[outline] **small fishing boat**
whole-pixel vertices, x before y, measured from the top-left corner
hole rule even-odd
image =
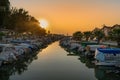
[[[95,52],[95,58],[96,60],[95,65],[99,65],[108,66],[115,66],[120,64],[120,49],[118,48],[97,48]]]

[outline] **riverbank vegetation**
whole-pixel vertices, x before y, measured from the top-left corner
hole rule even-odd
[[[104,27],[100,29],[96,28],[92,31],[84,31],[86,32],[77,31],[74,33],[73,34],[73,38],[74,40],[83,41],[94,41],[92,40],[97,41],[98,45],[100,42],[108,41],[112,41],[117,43],[117,47],[120,47],[120,25],[117,24],[111,27],[103,26]]]

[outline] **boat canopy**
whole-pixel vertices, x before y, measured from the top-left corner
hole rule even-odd
[[[98,45],[98,43],[94,42],[81,42],[81,45],[85,47],[88,45]]]
[[[120,48],[108,48],[102,49],[104,48],[99,48],[97,49],[100,53],[101,52],[104,54],[120,54]]]

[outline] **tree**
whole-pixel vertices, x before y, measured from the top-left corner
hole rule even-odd
[[[73,34],[73,39],[77,40],[81,40],[83,36],[82,32],[78,31],[74,33]]]
[[[94,30],[94,35],[97,39],[97,43],[99,44],[101,39],[105,37],[105,34],[100,30],[96,30],[95,32]]]
[[[3,25],[5,17],[7,16],[9,12],[10,4],[9,0],[0,0],[0,28],[4,28]]]
[[[46,34],[46,30],[41,28],[39,24],[40,24],[38,20],[32,16],[30,15],[29,15],[28,11],[27,11],[22,8],[18,9],[16,8],[12,8],[10,11],[9,15],[7,16],[6,17],[5,21],[4,26],[6,26],[6,29],[9,29],[14,31],[18,33],[25,33],[23,32],[28,33],[29,33],[29,32],[35,35],[45,35]]]
[[[2,40],[2,36],[4,36],[6,35],[2,32],[0,32],[0,40]]]
[[[25,9],[19,8],[21,9],[14,8],[13,7],[10,11],[9,15],[8,15],[4,24],[4,27],[5,25],[7,29],[9,29],[13,30],[17,32],[21,32],[19,33],[24,32],[28,29],[27,27],[27,23],[29,20],[29,18],[28,11],[23,10]]]
[[[113,29],[113,30],[109,32],[109,36],[111,40],[115,40],[117,43],[119,48],[120,46],[120,28],[118,29]]]
[[[90,31],[85,31],[87,32],[83,32],[83,34],[86,39],[87,42],[88,40],[92,34]]]

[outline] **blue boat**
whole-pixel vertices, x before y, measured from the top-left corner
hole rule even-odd
[[[110,66],[115,66],[120,64],[120,48],[97,48],[95,52],[95,57],[96,61],[95,64],[97,65]]]

